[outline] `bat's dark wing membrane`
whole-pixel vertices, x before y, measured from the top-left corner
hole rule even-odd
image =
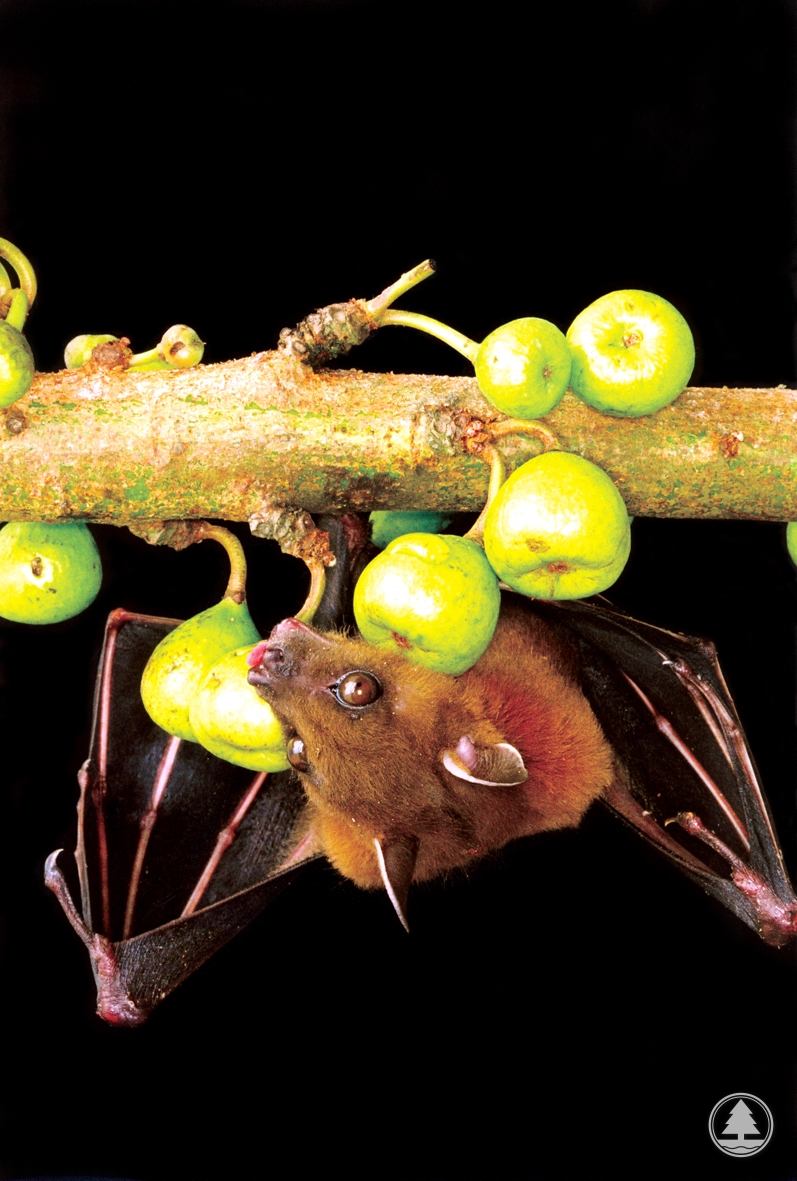
[[[90,953],[98,991],[98,1013],[113,1024],[138,1024],[167,995],[254,918],[315,856],[303,829],[304,795],[292,771],[262,776],[217,759],[198,744],[172,738],[153,723],[141,703],[140,680],[154,646],[180,621],[135,615],[119,609],[109,617],[97,681],[90,755],[81,772],[77,846],[74,861],[61,850],[48,859],[45,877]],[[327,627],[346,623],[352,566],[365,535],[357,519],[322,518],[319,525],[327,530],[338,561],[319,610]]]
[[[639,622],[610,606],[604,599],[556,603],[535,602],[534,607],[576,649],[584,691],[623,765],[605,799],[611,808],[771,944],[782,945],[793,939],[797,928],[797,899],[787,875],[772,820],[742,728],[711,643]]]
[[[140,700],[140,676],[153,648],[176,623],[116,612],[109,618],[99,676],[91,754],[82,770],[75,866],[81,906],[77,912],[60,863],[69,861],[64,853],[50,856],[46,877],[90,951],[97,984],[99,1015],[116,1024],[138,1024],[162,998],[252,920],[300,868],[279,871],[293,849],[303,806],[303,792],[290,772],[271,775],[258,785],[256,774],[217,759],[195,743],[173,740],[150,720]],[[216,867],[212,863],[219,839],[255,791]],[[199,900],[194,895],[209,865],[212,870]]]

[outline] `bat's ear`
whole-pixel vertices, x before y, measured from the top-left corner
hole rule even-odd
[[[490,786],[513,786],[523,782],[529,777],[522,756],[512,744],[502,742],[477,748],[469,736],[462,736],[454,749],[442,750],[440,757],[445,768],[452,774],[461,779],[472,783]]]

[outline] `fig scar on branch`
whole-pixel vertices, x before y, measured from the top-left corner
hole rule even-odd
[[[319,367],[347,353],[354,347],[364,342],[379,326],[381,316],[394,301],[435,272],[436,266],[433,260],[426,260],[408,271],[372,300],[352,299],[318,309],[293,328],[284,328],[280,333],[279,350],[314,368]]]

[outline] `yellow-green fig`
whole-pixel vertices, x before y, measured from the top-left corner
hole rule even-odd
[[[440,533],[450,524],[453,514],[434,511],[374,511],[369,514],[372,544],[383,550],[390,542],[403,535],[419,532],[430,533]]]
[[[107,334],[82,334],[70,340],[65,348],[64,355],[65,366],[69,369],[74,369],[80,367],[91,359],[94,349],[101,344],[116,342],[120,338]]]
[[[189,719],[190,707],[201,683],[212,666],[223,656],[235,649],[256,643],[260,638],[245,602],[239,603],[230,597],[182,623],[161,641],[151,655],[142,677],[141,692],[143,703],[153,721],[168,733],[193,741],[199,741]]]
[[[541,318],[527,317],[512,321],[497,328],[481,343],[474,359],[477,382],[483,394],[503,413],[523,419],[532,419],[548,414],[560,400],[566,390],[571,371],[571,356],[565,336],[554,324]]]
[[[286,756],[287,739],[280,723],[270,706],[248,682],[249,665],[246,658],[252,650],[251,645],[228,653],[213,665],[201,683],[190,705],[189,714],[190,723],[198,741],[217,757],[254,771],[274,772],[287,769],[290,765]]]
[[[356,585],[353,602],[355,618],[363,638],[376,647],[401,651],[413,662],[439,672],[458,675],[470,668],[486,649],[495,631],[500,605],[498,582],[479,545],[462,536],[413,533],[397,538],[365,568]]]
[[[536,457],[518,468],[500,488],[487,513],[484,529],[485,552],[498,577],[518,592],[540,599],[577,599],[601,592],[617,581],[630,553],[630,522],[624,502],[608,474],[584,458],[571,453],[551,452]]]
[[[694,369],[695,349],[691,330],[681,313],[663,297],[641,290],[619,290],[603,296],[579,314],[568,329],[567,340],[572,356],[571,388],[578,397],[601,412],[617,416],[636,417],[653,413],[670,403],[684,390]]]
[[[786,537],[788,553],[797,566],[797,522],[790,522],[787,524]]]
[[[52,523],[26,522],[9,522],[0,531],[0,616],[13,621],[32,624],[49,624],[69,619],[84,610],[95,598],[100,588],[102,573],[99,553],[89,529],[81,522]]]
[[[29,389],[33,381],[35,366],[32,352],[25,336],[10,323],[0,320],[0,407],[8,406],[23,396]]]

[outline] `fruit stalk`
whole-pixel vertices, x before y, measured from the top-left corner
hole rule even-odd
[[[310,624],[321,601],[326,585],[326,572],[325,567],[321,562],[307,561],[307,565],[311,575],[311,582],[307,597],[300,611],[296,613],[295,618],[302,622]]]
[[[10,263],[17,275],[21,287],[27,298],[28,308],[32,305],[35,299],[37,291],[37,280],[32,265],[22,251],[5,238],[0,238],[0,258]],[[8,280],[7,271],[3,268],[3,279]]]
[[[240,542],[231,531],[221,526],[214,525],[208,522],[201,522],[197,530],[197,541],[208,539],[215,540],[224,547],[230,562],[230,573],[228,583],[223,598],[230,599],[239,604],[243,603],[246,598],[246,587],[247,567],[244,551]]]
[[[391,308],[382,315],[379,320],[380,327],[392,325],[410,327],[424,332],[440,340],[454,349],[473,363],[479,350],[479,344],[441,322],[422,314]]]
[[[490,478],[486,501],[479,516],[465,536],[483,546],[485,519],[493,500],[506,479],[506,466],[502,454],[494,444],[496,440],[515,435],[527,436],[541,443],[543,452],[551,450],[561,450],[561,446],[556,436],[540,423],[513,419],[506,419],[500,422],[488,424],[484,430],[490,441],[486,443],[471,439],[467,440],[466,447],[472,454],[477,454],[490,463]]]
[[[18,288],[13,294],[11,300],[6,317],[6,323],[21,332],[24,326],[27,316],[29,308],[29,301],[25,292]]]
[[[491,444],[486,444],[481,451],[482,457],[490,463],[490,480],[486,502],[479,516],[464,536],[483,546],[484,524],[488,511],[499,489],[506,479],[506,466],[498,448]]]

